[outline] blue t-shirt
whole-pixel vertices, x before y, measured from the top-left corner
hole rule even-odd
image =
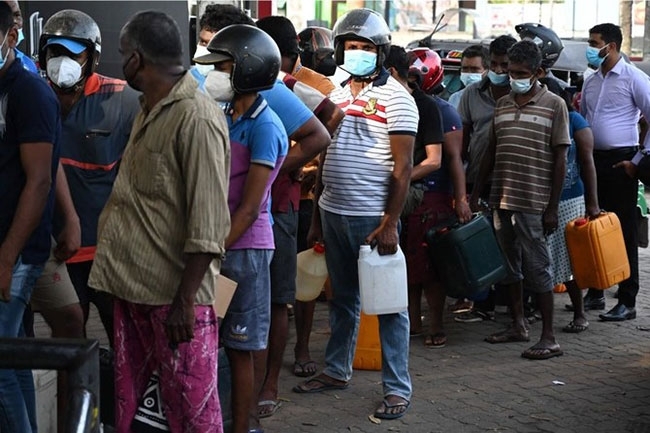
[[[257,99],[244,115],[240,117],[233,123],[231,116],[226,116],[228,121],[230,135],[231,153],[231,166],[228,202],[231,215],[240,206],[250,166],[254,163],[267,166],[273,170],[267,182],[257,219],[242,236],[231,245],[229,249],[274,249],[274,243],[270,215],[270,194],[271,186],[277,175],[288,152],[288,137],[278,116],[273,111],[262,96],[258,95]]]
[[[278,79],[271,89],[264,90],[259,92],[267,102],[269,106],[280,119],[288,136],[290,136],[309,120],[313,115],[312,111],[287,87],[282,80]],[[206,78],[200,73],[196,67],[191,67],[190,71],[192,75],[199,83],[199,90],[205,91],[204,83]]]
[[[429,191],[448,193],[452,193],[452,185],[450,176],[448,170],[448,165],[443,153],[440,169],[428,175],[425,179],[426,189]],[[434,99],[438,105],[443,121],[443,133],[446,134],[450,132],[462,130],[462,120],[456,109],[448,102],[438,96],[434,96]]]
[[[38,69],[36,65],[32,59],[21,51],[16,48],[14,48],[16,57],[20,59],[22,63],[24,69],[37,74],[39,73]]]
[[[569,124],[571,143],[567,152],[566,173],[561,196],[561,200],[566,200],[582,196],[584,193],[584,185],[581,178],[579,163],[577,157],[577,147],[574,138],[574,133],[582,129],[589,127],[588,123],[582,115],[576,111],[570,111],[569,116],[570,126]]]
[[[19,199],[26,182],[26,177],[20,157],[20,144],[44,142],[53,144],[52,163],[51,167],[52,185],[40,223],[31,236],[21,253],[23,264],[42,264],[48,259],[51,243],[52,220],[54,205],[54,184],[59,158],[59,147],[60,121],[59,103],[53,91],[43,79],[25,69],[20,59],[16,58],[0,82],[0,104],[4,121],[0,124],[0,243],[4,240],[13,220]]]

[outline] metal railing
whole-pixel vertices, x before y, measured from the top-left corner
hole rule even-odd
[[[66,372],[67,384],[67,394],[70,398],[65,429],[65,433],[99,433],[99,375],[99,344],[97,340],[67,339],[4,338],[0,338],[0,368],[7,369],[29,369],[62,370]]]

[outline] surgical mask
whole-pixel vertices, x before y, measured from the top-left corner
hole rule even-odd
[[[229,102],[234,98],[235,93],[231,83],[231,78],[229,73],[216,70],[212,70],[208,72],[204,85],[206,93],[213,99],[219,102]]]
[[[208,72],[214,69],[214,65],[210,64],[206,65],[200,64],[195,64],[194,66],[199,73],[203,76],[207,76]],[[194,57],[197,58],[211,53],[205,46],[201,45],[197,45]]]
[[[460,77],[460,79],[464,86],[467,87],[474,83],[479,82],[483,79],[483,74],[479,73],[469,73],[461,72]]]
[[[587,47],[586,52],[586,58],[588,63],[596,67],[600,67],[604,61],[607,56],[600,57],[600,53],[604,47],[600,48],[592,47]]]
[[[532,77],[527,78],[519,79],[514,79],[510,78],[510,83],[511,89],[514,93],[523,94],[527,93],[531,89],[533,84],[532,81]]]
[[[360,50],[346,50],[344,53],[344,64],[340,67],[353,76],[364,77],[371,75],[377,68],[377,53]]]
[[[81,65],[76,61],[66,56],[59,56],[47,60],[47,76],[54,84],[63,89],[70,88],[79,82],[81,78],[83,65]]]
[[[5,38],[0,46],[0,69],[4,67],[6,60],[6,56],[2,54],[2,48],[3,48],[7,40],[5,36]]]
[[[16,45],[17,47],[24,39],[24,35],[23,30],[24,29],[20,28],[18,30],[18,37]]]
[[[489,70],[488,73],[488,77],[490,81],[493,85],[503,87],[509,85],[509,77],[507,73],[499,74],[498,74],[491,70]]]

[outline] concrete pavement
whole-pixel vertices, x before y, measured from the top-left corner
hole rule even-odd
[[[637,299],[637,319],[616,324],[598,321],[598,312],[587,312],[591,327],[581,334],[564,334],[560,329],[572,319],[572,313],[564,311],[564,304],[570,302],[566,294],[555,294],[555,330],[565,356],[543,361],[530,361],[520,357],[521,352],[532,343],[489,344],[483,341],[484,337],[505,327],[509,321],[509,316],[497,314],[494,322],[456,323],[451,313],[445,313],[445,325],[449,343],[442,349],[425,349],[420,338],[411,339],[410,364],[414,393],[410,410],[402,419],[374,424],[368,417],[382,399],[380,372],[356,371],[348,389],[317,394],[296,394],[290,389],[302,380],[292,375],[295,330],[291,321],[291,334],[285,355],[279,395],[283,403],[276,415],[261,422],[267,433],[300,432],[310,433],[341,432],[413,432],[418,433],[441,432],[459,433],[502,432],[535,433],[539,432],[568,433],[615,432],[650,433],[650,250],[640,248],[641,290]],[[327,306],[318,302],[311,345],[312,356],[319,366],[323,366],[324,349],[328,339]],[[93,313],[89,325],[89,336],[107,342],[97,315]],[[531,325],[531,341],[537,341],[541,328],[540,322]],[[608,309],[616,304],[611,288],[606,292]],[[42,335],[48,331],[41,324],[36,331]]]

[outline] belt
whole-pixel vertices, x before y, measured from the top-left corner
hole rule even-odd
[[[593,154],[595,155],[608,156],[621,155],[630,153],[638,151],[638,146],[627,146],[625,147],[618,147],[604,150],[594,149]]]

